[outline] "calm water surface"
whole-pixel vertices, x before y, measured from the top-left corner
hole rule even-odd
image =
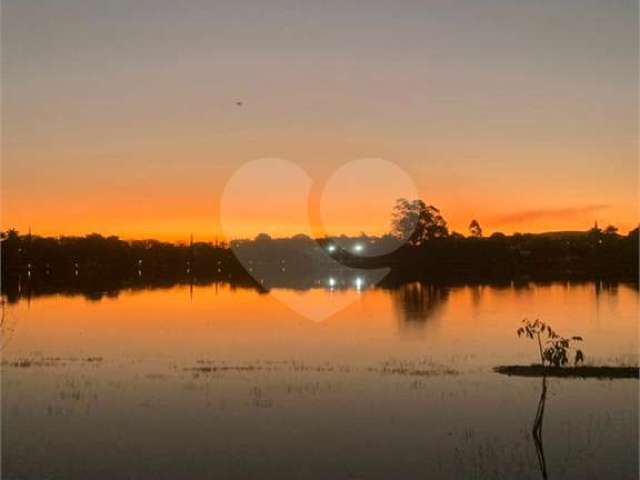
[[[587,364],[638,364],[638,290],[622,284],[605,288],[592,283],[437,287],[415,283],[395,289],[277,291],[274,295],[224,285],[121,292],[118,296],[93,302],[79,296],[39,297],[8,305],[2,373],[2,421],[3,479],[183,479],[196,478],[245,479],[527,479],[542,478],[542,466],[551,479],[638,479],[638,380],[549,379],[542,438],[538,450],[530,434],[541,393],[541,379],[506,377],[492,372],[493,365],[536,362],[537,345],[514,335],[522,317],[542,318],[564,335],[583,335]],[[322,316],[347,304],[343,309],[321,321]],[[312,312],[311,320],[296,311]],[[544,465],[537,460],[542,446]]]

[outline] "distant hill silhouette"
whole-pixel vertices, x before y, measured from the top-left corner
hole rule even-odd
[[[561,239],[562,238],[566,238],[573,239],[581,237],[586,235],[590,232],[580,231],[551,231],[549,232],[543,232],[535,234],[540,237],[548,237]]]

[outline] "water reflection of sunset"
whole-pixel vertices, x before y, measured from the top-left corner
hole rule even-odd
[[[458,355],[473,355],[490,364],[495,354],[503,361],[529,359],[532,351],[515,338],[515,328],[523,316],[542,318],[567,335],[580,334],[585,338],[585,348],[592,358],[605,358],[615,355],[635,355],[637,346],[637,290],[622,284],[611,290],[597,291],[592,283],[570,284],[555,283],[550,285],[526,284],[518,287],[474,286],[453,287],[411,284],[397,290],[331,291],[327,289],[281,292],[281,300],[289,301],[294,296],[310,305],[322,306],[341,296],[347,300],[347,307],[318,324],[300,316],[272,295],[259,293],[251,289],[233,289],[226,285],[193,288],[191,295],[188,287],[136,292],[122,292],[117,298],[91,302],[79,297],[36,297],[28,308],[25,299],[11,309],[19,321],[15,337],[6,349],[6,358],[42,351],[51,356],[103,356],[107,358],[153,355],[178,358],[263,359],[302,358],[322,361],[340,359],[346,362],[367,362],[375,359],[429,356],[444,361],[454,352]]]

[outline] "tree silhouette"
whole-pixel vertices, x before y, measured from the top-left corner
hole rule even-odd
[[[255,286],[255,282],[237,258],[238,248],[255,258],[258,254],[264,264],[280,270],[285,259],[287,279],[294,275],[331,275],[323,246],[333,245],[331,257],[345,265],[360,268],[391,268],[389,283],[422,280],[511,280],[526,277],[543,280],[592,279],[611,281],[633,281],[637,286],[638,270],[638,227],[623,236],[618,233],[608,234],[597,228],[581,232],[558,232],[554,234],[494,234],[480,241],[447,231],[447,224],[438,209],[419,200],[399,199],[393,211],[393,233],[379,237],[350,237],[343,235],[316,240],[301,234],[286,238],[269,238],[268,233],[253,239],[237,239],[226,242],[184,242],[176,244],[154,240],[123,240],[117,237],[99,235],[47,237],[20,233],[13,229],[0,232],[0,288],[10,304],[22,296],[58,292],[80,292],[95,298],[123,288],[168,285],[184,282],[230,282],[240,285]],[[367,255],[353,255],[352,246],[366,241]],[[396,248],[408,240],[411,248]]]
[[[418,199],[410,201],[403,198],[397,200],[392,213],[392,230],[394,235],[412,245],[417,246],[428,240],[447,237],[449,232],[446,221],[442,216],[437,208],[431,205],[426,205],[424,201]]]
[[[470,222],[469,227],[470,236],[478,238],[482,237],[482,229],[478,221],[474,219]]]
[[[522,320],[523,326],[517,329],[518,338],[522,336],[537,340],[540,358],[542,366],[561,367],[570,362],[568,355],[571,348],[575,351],[575,356],[574,363],[577,364],[584,361],[584,353],[572,345],[583,340],[581,336],[563,337],[558,334],[548,325],[538,319],[531,321],[525,319]],[[542,335],[547,337],[543,347]]]

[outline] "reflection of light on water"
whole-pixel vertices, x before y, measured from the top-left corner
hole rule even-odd
[[[358,291],[364,288],[366,284],[365,279],[359,276],[353,279],[353,288]],[[334,290],[339,285],[338,280],[334,277],[328,277],[326,280],[326,285],[330,288],[328,289]],[[342,287],[346,286],[343,282]]]

